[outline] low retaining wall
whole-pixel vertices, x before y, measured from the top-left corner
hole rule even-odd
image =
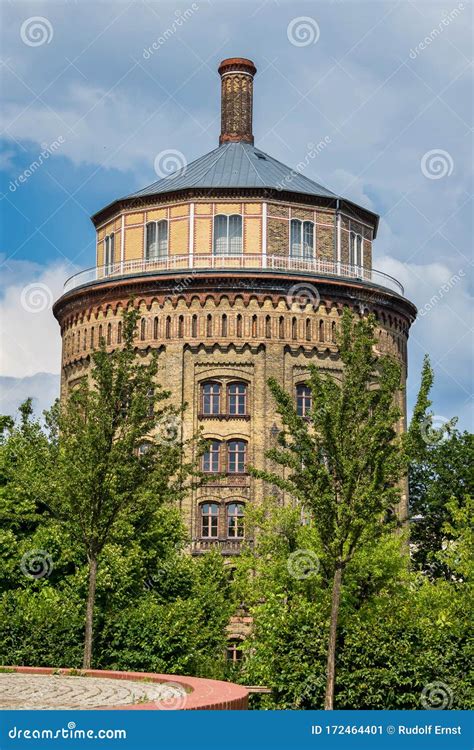
[[[154,683],[166,683],[172,686],[185,688],[186,694],[181,701],[182,705],[160,706],[156,703],[127,704],[115,706],[107,706],[105,710],[159,710],[165,708],[173,708],[179,710],[244,710],[248,708],[248,691],[243,687],[239,685],[222,681],[201,678],[138,672],[127,672],[103,670],[81,670],[59,669],[40,667],[29,667],[13,666],[2,668],[24,674],[39,675],[57,675],[68,676],[79,675],[94,678],[104,678],[121,680],[144,681]]]

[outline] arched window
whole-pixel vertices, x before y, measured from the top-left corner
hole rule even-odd
[[[321,320],[319,322],[319,342],[324,342],[325,338],[324,331],[324,322],[325,321]]]
[[[257,337],[257,317],[258,316],[254,315],[252,317],[252,337],[255,338]]]
[[[179,338],[183,338],[184,332],[184,318],[181,314],[178,319],[178,336]]]
[[[192,317],[192,321],[191,332],[192,337],[197,337],[197,326],[198,322],[197,315],[193,315]]]
[[[239,215],[217,215],[214,219],[214,255],[238,255],[242,254],[242,217]]]
[[[112,341],[112,327],[111,323],[108,323],[107,328],[107,344],[110,345],[111,345]]]
[[[105,236],[104,243],[104,270],[106,276],[111,272],[114,261],[114,255],[115,237],[113,233]]]
[[[216,382],[205,382],[201,388],[201,393],[202,403],[201,401],[202,414],[209,415],[218,415],[220,412],[221,388],[221,384]]]
[[[165,330],[165,337],[166,339],[170,339],[171,337],[171,317],[169,316],[168,315],[166,319]]]
[[[332,343],[336,343],[336,323],[333,321],[331,325],[331,339]]]
[[[90,334],[90,348],[93,349],[94,349],[95,345],[94,336],[94,327],[91,327]]]
[[[84,329],[83,334],[83,350],[86,350],[87,342],[87,331],[88,330]]]
[[[237,382],[228,384],[227,394],[228,414],[231,415],[245,415],[247,412],[247,387],[245,383]]]
[[[118,322],[117,331],[117,342],[118,344],[122,343],[122,322],[120,321]]]
[[[145,340],[146,330],[146,319],[144,318],[142,318],[140,324],[140,340],[143,341]]]
[[[242,643],[239,639],[233,639],[228,641],[226,649],[226,658],[229,663],[235,664],[243,660]]]
[[[222,337],[226,337],[227,335],[227,315],[223,313],[222,318],[221,333]]]
[[[297,338],[297,320],[294,316],[292,319],[292,339],[296,340]]]
[[[153,338],[156,339],[158,338],[159,330],[159,318],[156,316],[155,315],[153,322]]]
[[[305,324],[306,341],[311,341],[311,320],[308,318],[307,318]]]
[[[209,337],[213,336],[212,335],[212,315],[210,314],[208,314],[206,322],[206,335]]]
[[[285,335],[285,321],[284,316],[280,316],[279,321],[279,337],[280,339],[284,339]]]
[[[271,338],[271,318],[268,314],[265,319],[265,334],[266,338]]]
[[[218,538],[218,525],[219,507],[217,503],[205,503],[200,506],[201,518],[201,538]]]
[[[290,256],[296,258],[312,259],[314,256],[314,224],[310,221],[303,222],[298,219],[292,219],[290,225]]]
[[[350,250],[349,261],[350,265],[355,266],[361,266],[363,262],[363,243],[362,236],[354,232],[350,232]]]
[[[76,342],[76,350],[78,354],[80,350],[80,331],[77,331]]]
[[[146,260],[150,260],[154,259],[163,258],[168,255],[168,224],[167,220],[162,220],[158,222],[149,222],[146,226],[146,239],[145,256]]]
[[[245,473],[246,469],[246,450],[247,446],[245,440],[232,440],[227,443],[227,471],[230,473]]]
[[[103,329],[102,324],[99,325],[98,336],[99,340],[99,344],[101,344],[103,340]]]
[[[297,412],[298,415],[304,417],[309,416],[311,410],[312,400],[312,396],[310,388],[305,384],[298,384],[296,388]]]
[[[220,469],[220,449],[221,445],[219,440],[212,440],[207,451],[205,451],[202,457],[202,471],[206,473],[219,473]]]
[[[242,539],[244,536],[244,507],[242,503],[232,503],[227,506],[227,536],[230,538],[235,538]]]
[[[236,321],[236,337],[241,338],[243,334],[242,327],[242,315],[238,313]]]

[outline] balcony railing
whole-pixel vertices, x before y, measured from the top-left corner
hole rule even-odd
[[[191,554],[201,554],[213,550],[217,550],[224,555],[237,555],[241,553],[243,546],[253,546],[253,540],[243,539],[197,539],[191,541],[190,548]]]
[[[80,272],[67,279],[64,286],[64,294],[86,285],[136,276],[161,274],[172,272],[187,272],[190,279],[197,272],[212,270],[245,271],[272,271],[284,273],[290,272],[295,274],[314,277],[331,277],[362,281],[368,284],[386,288],[403,296],[404,290],[401,283],[387,274],[376,270],[319,259],[305,259],[258,254],[222,255],[196,255],[188,255],[168,256],[163,258],[128,260],[106,266],[94,267]]]

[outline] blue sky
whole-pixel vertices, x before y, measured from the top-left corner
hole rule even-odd
[[[470,428],[469,411],[472,375],[472,43],[470,39],[473,6],[466,2],[288,2],[269,0],[262,2],[119,2],[37,2],[2,3],[2,81],[1,146],[0,155],[2,208],[0,310],[2,325],[0,374],[5,388],[2,410],[10,410],[31,390],[39,408],[47,405],[60,361],[59,331],[49,304],[59,295],[65,276],[94,264],[94,232],[89,216],[110,201],[155,181],[154,158],[165,149],[178,149],[188,162],[216,146],[219,132],[219,61],[228,56],[248,56],[256,62],[254,129],[256,145],[292,167],[305,158],[309,144],[328,138],[328,145],[307,165],[306,176],[382,215],[374,253],[374,267],[398,277],[422,312],[412,329],[409,346],[409,404],[415,395],[423,354],[429,352],[436,372],[433,412],[443,418],[458,416],[462,427]],[[44,149],[57,141],[52,154],[22,182],[20,178]],[[147,55],[154,42],[158,49]]]

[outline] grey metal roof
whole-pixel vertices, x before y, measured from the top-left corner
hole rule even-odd
[[[241,142],[231,142],[222,145],[166,177],[127,197],[133,198],[194,188],[199,189],[222,188],[265,188],[330,198],[337,198],[338,196],[317,183],[280,162],[249,143]]]

